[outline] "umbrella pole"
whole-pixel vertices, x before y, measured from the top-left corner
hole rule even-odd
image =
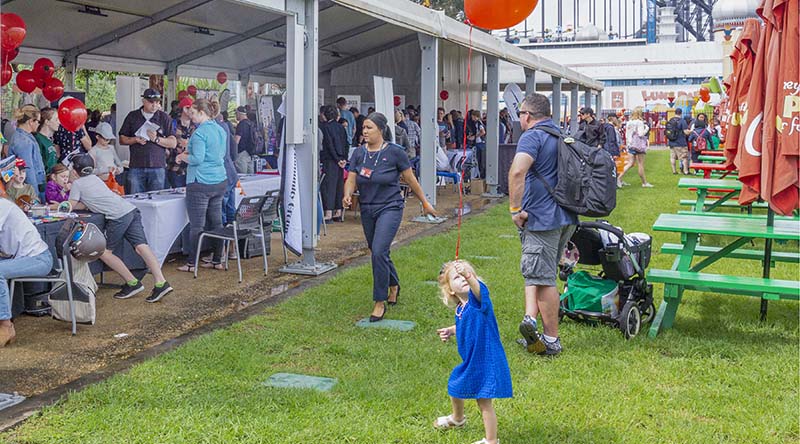
[[[770,272],[772,248],[772,239],[767,238],[765,242],[765,250],[763,266],[763,273],[762,275],[765,279],[770,277]],[[761,301],[760,318],[761,322],[766,321],[768,301],[762,297]],[[774,226],[774,212],[772,208],[768,208],[767,227],[771,227]]]

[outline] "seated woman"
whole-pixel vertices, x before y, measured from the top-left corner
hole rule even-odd
[[[52,267],[52,257],[47,245],[41,238],[35,227],[22,211],[10,201],[0,198],[0,347],[13,343],[16,336],[14,325],[11,320],[11,305],[10,294],[7,280],[25,276],[30,277],[44,276],[48,275]]]

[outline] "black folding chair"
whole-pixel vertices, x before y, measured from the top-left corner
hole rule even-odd
[[[201,232],[198,238],[197,250],[195,264],[199,264],[202,242],[206,237],[233,242],[238,247],[240,239],[245,239],[245,252],[249,238],[254,235],[260,235],[262,246],[265,276],[267,272],[267,262],[263,213],[263,209],[268,200],[276,201],[278,192],[274,192],[267,195],[246,197],[241,201],[237,209],[235,220],[231,226],[221,228],[217,230]],[[236,253],[239,282],[242,283],[241,252]],[[225,268],[228,269],[228,255],[225,255]],[[195,266],[194,276],[196,279],[199,267]]]

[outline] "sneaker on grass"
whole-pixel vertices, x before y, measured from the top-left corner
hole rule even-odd
[[[562,352],[562,347],[560,342],[560,338],[556,338],[554,342],[547,341],[544,337],[542,341],[545,346],[545,351],[538,354],[542,355],[551,356],[556,356]]]
[[[131,297],[139,293],[145,289],[141,281],[138,281],[136,285],[131,285],[126,282],[123,286],[121,290],[112,297],[119,299],[126,299]]]
[[[523,319],[519,326],[520,333],[525,341],[525,346],[528,352],[540,354],[545,351],[545,346],[538,332],[537,323],[535,319],[527,315]]]
[[[146,298],[146,302],[153,303],[160,301],[164,296],[174,290],[166,280],[161,287],[154,286],[153,291],[152,289],[151,295]]]

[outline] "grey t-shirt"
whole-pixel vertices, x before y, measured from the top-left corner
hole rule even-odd
[[[109,189],[107,185],[96,175],[88,175],[80,178],[74,181],[70,190],[70,200],[82,202],[91,212],[102,214],[108,219],[112,220],[116,220],[126,215],[135,209],[136,207]]]

